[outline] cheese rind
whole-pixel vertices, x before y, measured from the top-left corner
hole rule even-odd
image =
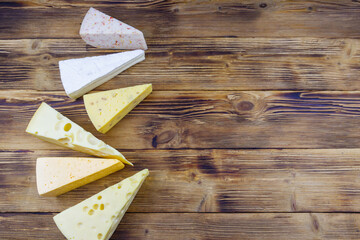
[[[49,157],[47,158],[38,158],[36,164],[36,176],[38,193],[42,196],[57,196],[106,176],[119,170],[124,168],[124,164],[120,161],[116,159],[86,158],[62,157]]]
[[[130,87],[117,89],[84,95],[84,102],[86,110],[91,121],[96,129],[101,133],[105,133],[111,129],[115,125],[127,114],[141,102],[145,98],[152,92],[152,84],[146,84]]]
[[[43,102],[35,113],[28,125],[26,132],[43,140],[65,147],[92,155],[105,158],[117,159],[127,164],[132,165],[121,153],[114,148],[106,144],[102,141],[98,139],[92,134],[61,114],[44,102]]]
[[[102,84],[109,80],[130,67],[144,60],[145,58],[145,54],[143,50],[136,50],[132,51],[110,54],[106,55],[67,60],[59,61],[59,67],[61,80],[66,93],[71,98],[75,99],[81,96]]]
[[[147,50],[147,45],[143,33],[135,28],[110,16],[103,13],[93,8],[90,8],[84,18],[80,30],[80,34],[83,40],[88,44],[92,46],[100,48],[121,49],[140,49]]]
[[[102,191],[72,207],[65,210],[54,217],[54,221],[59,229],[67,239],[86,240],[108,240],[116,229],[142,184],[149,173],[148,169],[144,169],[131,177],[127,178],[120,182]]]

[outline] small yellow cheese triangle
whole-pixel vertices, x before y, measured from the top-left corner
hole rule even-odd
[[[95,93],[84,95],[84,101],[85,107],[91,121],[97,130],[102,133],[106,133],[108,131],[136,106],[145,98],[151,93],[152,89],[152,84],[145,84],[131,87],[123,88]]]
[[[131,203],[135,197],[142,184],[149,173],[148,169],[144,169],[131,177],[127,178],[122,181],[75,205],[54,216],[54,220],[58,228],[67,239],[90,240],[107,240],[111,237]]]
[[[42,196],[57,196],[106,176],[123,168],[124,168],[124,164],[120,161],[116,159],[86,158],[64,157],[50,157],[48,158],[38,158],[36,165],[36,176],[38,192]]]

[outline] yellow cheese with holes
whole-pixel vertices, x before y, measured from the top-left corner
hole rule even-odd
[[[124,168],[124,164],[120,161],[116,159],[88,158],[70,157],[50,157],[46,158],[38,158],[36,164],[36,173],[37,187],[38,191],[41,196],[57,196],[106,176],[119,170]]]
[[[137,193],[149,172],[146,168],[131,177],[127,178],[122,181],[75,205],[54,216],[54,220],[58,228],[67,239],[80,240],[107,240],[111,237]]]
[[[146,84],[130,87],[106,91],[84,95],[84,101],[85,107],[91,121],[97,130],[102,133],[106,133],[108,131],[117,123],[136,106],[145,98],[152,92],[152,84]]]
[[[43,102],[35,113],[28,125],[26,132],[31,134],[41,139],[61,146],[66,147],[95,156],[106,158],[118,159],[124,163],[132,165],[121,153],[114,148],[106,144],[102,141],[98,139],[92,134],[86,131],[81,127],[58,112],[47,104]]]

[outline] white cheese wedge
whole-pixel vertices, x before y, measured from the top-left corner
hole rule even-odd
[[[102,141],[98,139],[92,134],[58,112],[47,104],[43,102],[35,113],[28,125],[26,132],[31,134],[41,139],[61,146],[66,147],[95,156],[106,158],[117,159],[127,164],[132,165],[121,153],[114,148],[106,144]]]
[[[53,217],[58,228],[67,239],[82,240],[107,240],[111,237],[137,193],[149,172],[146,168],[131,177],[125,179],[119,183],[112,186],[85,200],[74,206],[69,208]]]
[[[81,96],[109,80],[130,67],[144,60],[145,58],[145,54],[143,50],[136,50],[132,51],[111,54],[100,56],[82,58],[59,61],[60,77],[66,93],[69,97],[75,99]]]
[[[84,18],[80,30],[80,34],[83,40],[88,44],[92,46],[100,48],[121,49],[140,49],[147,50],[147,45],[143,33],[135,28],[110,16],[103,13],[93,8],[90,8]]]
[[[36,164],[36,172],[37,188],[40,196],[57,196],[106,176],[119,170],[124,168],[124,164],[120,161],[116,159],[88,158],[70,157],[49,157],[45,158],[38,158]]]

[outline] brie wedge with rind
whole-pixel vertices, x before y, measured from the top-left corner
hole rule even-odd
[[[122,181],[75,205],[54,216],[54,220],[58,228],[67,239],[82,240],[107,240],[111,237],[137,193],[149,173],[148,169],[144,169],[131,177],[127,178]]]
[[[108,131],[123,118],[127,114],[134,108],[145,98],[152,92],[152,84],[146,84],[130,87],[117,89],[88,94],[84,95],[84,104],[89,117],[94,126],[99,132],[104,133]]]
[[[26,132],[43,140],[65,147],[99,157],[106,158],[117,159],[127,164],[132,165],[121,153],[114,148],[106,144],[102,141],[98,139],[92,134],[61,114],[44,102],[43,102],[35,113],[28,125]]]
[[[36,177],[38,193],[42,196],[57,196],[106,176],[119,170],[124,168],[124,164],[120,161],[116,159],[90,158],[72,157],[47,157],[45,158],[38,158],[36,164]]]
[[[145,58],[145,54],[143,50],[135,50],[131,51],[111,54],[106,55],[59,61],[60,77],[66,93],[69,97],[75,99],[81,96],[109,80],[130,67],[144,60]]]

